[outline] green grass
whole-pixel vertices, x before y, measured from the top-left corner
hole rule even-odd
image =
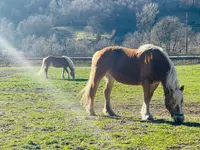
[[[66,31],[72,34],[74,38],[74,39],[79,40],[85,39],[86,38],[90,40],[96,40],[97,33],[93,33],[82,29],[83,30],[79,29],[76,29],[70,26],[59,26],[61,27],[56,27],[54,28],[60,31],[60,32],[63,31],[61,32],[66,32]],[[107,33],[101,34],[102,38],[103,37],[109,38],[111,36]]]
[[[98,116],[94,117],[89,117],[80,103],[80,99],[78,96],[79,91],[83,88],[87,81],[90,69],[89,67],[77,67],[76,81],[66,80],[61,80],[60,75],[62,69],[50,68],[49,73],[49,79],[47,80],[37,76],[34,71],[29,70],[19,67],[0,68],[0,112],[4,113],[0,117],[0,149],[91,149],[153,149],[157,150],[164,149],[200,149],[200,119],[199,115],[200,111],[200,65],[190,65],[186,66],[176,66],[180,83],[185,85],[184,98],[184,105],[183,109],[185,114],[185,122],[180,125],[175,125],[164,105],[163,93],[161,85],[156,91],[151,102],[151,110],[155,118],[155,122],[141,122],[140,115],[140,111],[143,99],[143,95],[141,86],[133,86],[123,85],[116,82],[112,92],[112,105],[114,110],[120,117],[112,117],[104,116],[102,112],[104,101],[102,92],[104,87],[103,82],[100,84],[95,101],[95,109]]]

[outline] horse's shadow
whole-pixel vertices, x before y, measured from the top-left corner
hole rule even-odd
[[[85,78],[83,78],[70,79],[67,78],[65,79],[58,79],[61,80],[71,81],[84,82],[89,80]]]
[[[196,122],[190,122],[176,123],[176,122],[163,119],[156,119],[149,121],[144,121],[137,119],[132,118],[134,117],[130,117],[116,116],[103,116],[103,117],[112,119],[125,121],[127,120],[131,121],[130,120],[143,123],[147,123],[160,124],[167,124],[175,126],[181,126],[179,125],[190,127],[195,127],[200,128],[200,123]]]
[[[183,125],[181,126],[194,127],[198,127],[199,128],[200,127],[200,123],[196,122],[189,122],[177,123],[175,122],[162,119],[158,119],[156,120],[148,121],[155,124],[168,124],[176,126]]]

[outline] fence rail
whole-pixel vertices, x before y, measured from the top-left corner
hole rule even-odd
[[[192,56],[187,55],[189,56],[169,56],[170,59],[175,60],[199,60],[200,58],[200,56],[195,56],[197,55],[194,56],[190,55]]]
[[[93,58],[91,57],[69,57],[73,60],[82,61],[88,60],[89,61]],[[42,57],[28,57],[24,59],[28,60],[41,60],[44,58]]]
[[[195,56],[189,55],[191,56],[169,56],[172,61],[177,65],[194,64],[200,63],[200,56],[196,55]],[[42,62],[43,57],[26,57],[21,59],[24,59],[20,61],[16,59],[16,60],[12,58],[12,59],[7,58],[6,60],[10,60],[8,61],[2,61],[0,64],[13,65],[13,64],[16,65],[20,64],[21,61],[27,61],[31,64],[34,65],[38,65],[39,63],[39,66]],[[70,57],[74,63],[85,63],[90,64],[92,59],[92,57]]]
[[[170,56],[168,57],[172,60],[200,60],[200,56],[195,56],[197,55],[193,56],[191,55],[189,56]],[[91,61],[92,57],[70,57],[72,60],[77,61]],[[36,60],[42,60],[42,57],[29,57],[24,59],[29,60],[33,60],[31,61]]]

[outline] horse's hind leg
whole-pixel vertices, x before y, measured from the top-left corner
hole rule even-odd
[[[45,75],[48,80],[48,76],[47,73],[48,75],[48,70],[49,66],[46,66],[44,70],[45,70]]]
[[[101,73],[99,75],[96,71],[96,75],[95,75],[93,84],[91,85],[90,92],[90,100],[88,105],[87,108],[86,108],[90,115],[95,115],[94,106],[94,98],[96,94],[98,86],[101,80],[105,74]]]
[[[116,116],[116,115],[112,109],[111,106],[110,101],[110,97],[112,89],[114,82],[114,78],[109,74],[108,73],[105,77],[106,81],[106,85],[104,91],[105,100],[104,111],[103,109],[104,114],[107,114],[111,116]]]
[[[64,76],[65,69],[63,68],[62,70],[61,77],[62,79],[66,78]]]
[[[147,81],[149,80],[145,80],[142,86],[143,86],[144,96],[144,101],[141,111],[142,120],[153,120],[153,117],[151,113],[150,114],[150,110],[149,105],[154,92],[158,86],[160,84],[158,83],[151,84]]]

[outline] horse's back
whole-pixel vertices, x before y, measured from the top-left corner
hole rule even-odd
[[[46,63],[50,65],[51,63],[53,67],[63,67],[68,66],[68,64],[65,58],[64,58],[60,56],[48,56],[44,58],[44,60]]]
[[[112,47],[107,47],[95,53],[94,58],[93,56],[92,64],[96,66],[95,67],[104,69],[110,74],[119,82],[121,82],[127,84],[140,84],[140,76],[139,63],[137,55],[137,51],[136,49],[132,49],[116,46],[110,46]]]

